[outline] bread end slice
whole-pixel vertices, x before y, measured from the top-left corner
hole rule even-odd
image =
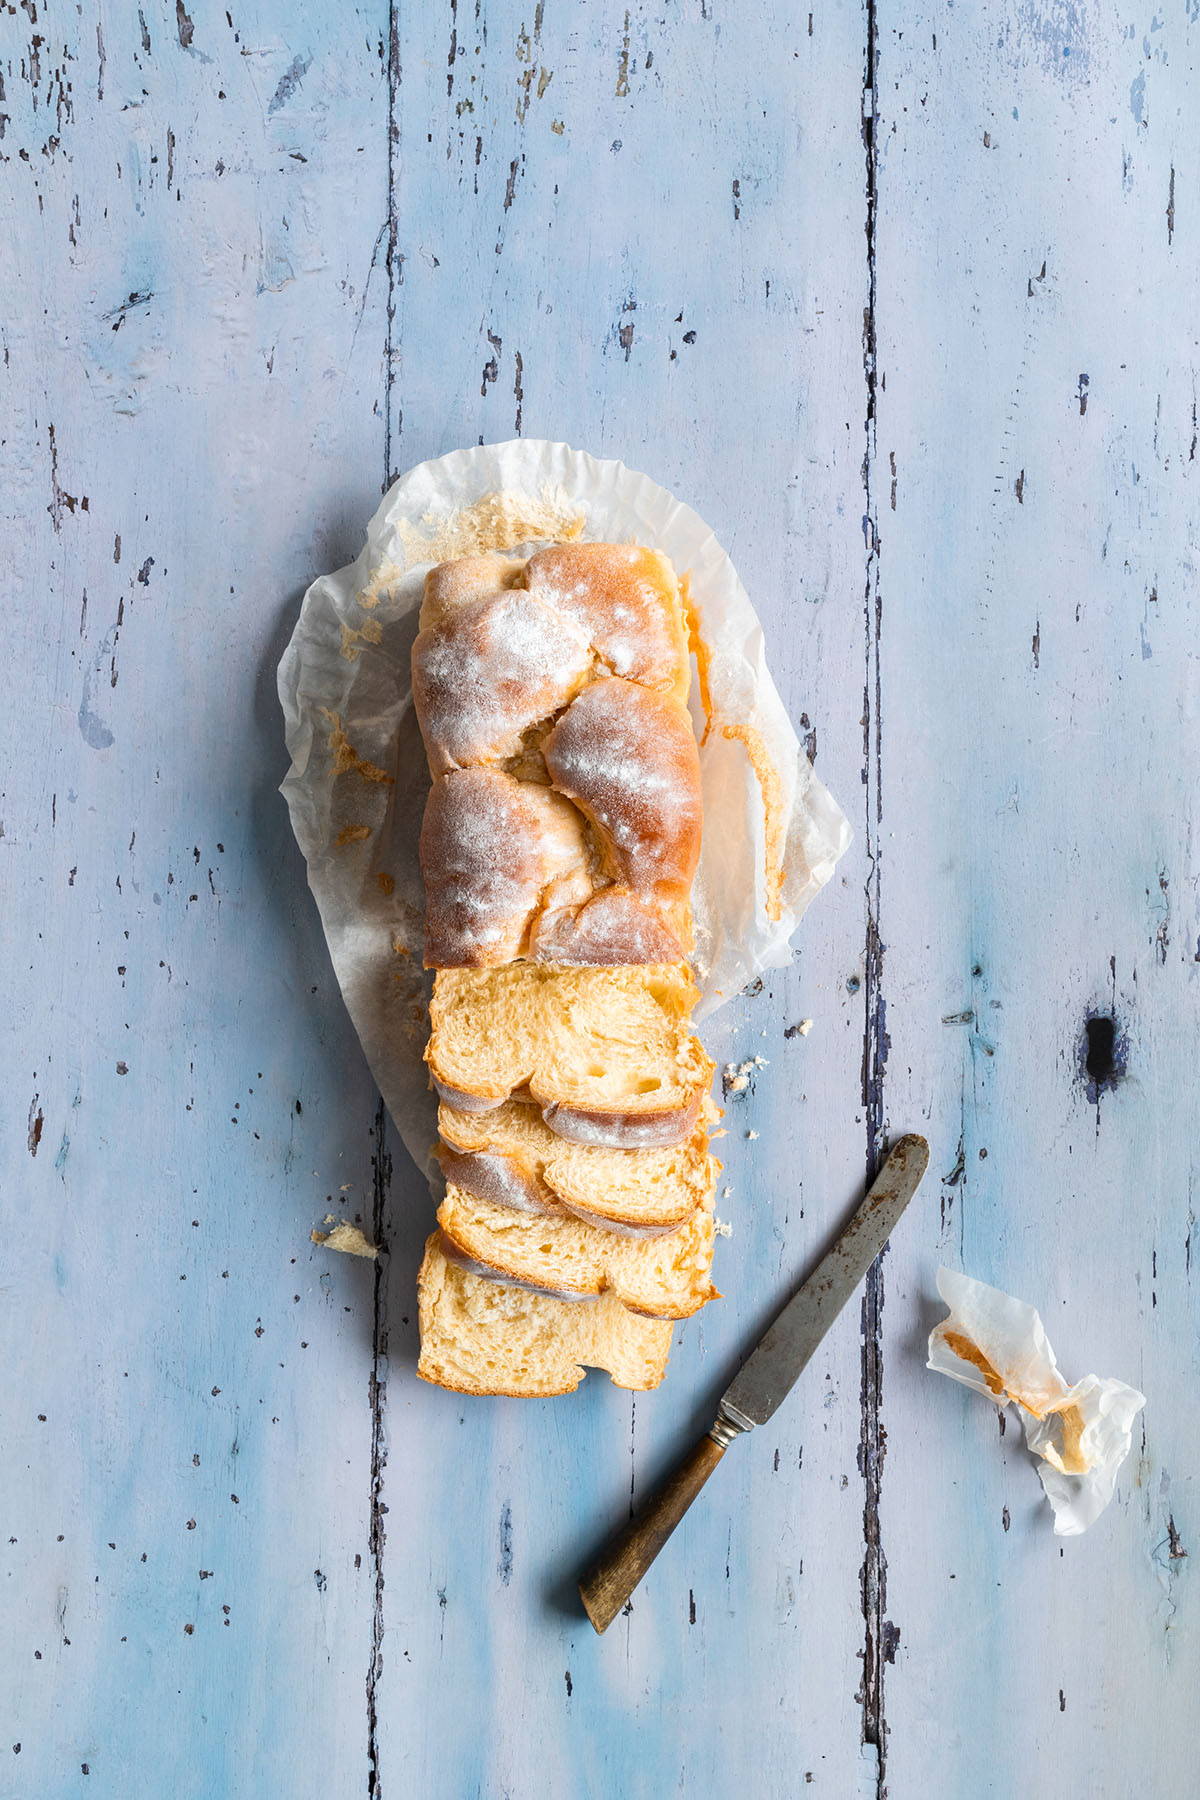
[[[485,1279],[449,1256],[438,1231],[428,1238],[418,1280],[421,1351],[416,1373],[425,1381],[465,1394],[549,1397],[574,1391],[585,1376],[585,1365],[607,1370],[616,1386],[639,1391],[657,1387],[665,1375],[672,1330],[671,1321],[645,1318],[627,1310],[610,1293],[593,1300],[566,1300]]]

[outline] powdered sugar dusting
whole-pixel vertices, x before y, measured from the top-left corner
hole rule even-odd
[[[527,726],[556,712],[578,689],[591,667],[591,650],[581,629],[525,590],[506,590],[490,597],[456,606],[432,628],[419,634],[413,649],[413,693],[419,721],[434,774],[515,754]]]
[[[510,1211],[545,1216],[560,1216],[561,1208],[540,1198],[537,1181],[509,1157],[499,1152],[458,1152],[442,1146],[437,1155],[447,1179],[449,1195],[455,1189]]]
[[[531,920],[547,884],[586,871],[587,849],[578,817],[566,801],[493,769],[476,768],[454,771],[435,782],[427,802],[421,837],[421,860],[427,876],[427,962],[432,966],[477,966],[507,962],[519,955]]]
[[[656,688],[675,688],[689,671],[686,642],[680,623],[678,595],[668,566],[657,554],[632,545],[590,543],[556,547],[534,554],[526,569],[528,587],[582,627],[604,663],[617,675]]]
[[[613,887],[600,891],[580,909],[564,909],[545,915],[536,927],[531,942],[530,951],[537,961],[597,965],[667,963],[682,960],[682,948],[659,914],[627,890]]]
[[[631,683],[610,679],[591,684],[569,707],[544,744],[545,760],[555,786],[581,806],[610,847],[621,878],[633,889],[685,904],[700,851],[701,807],[698,752],[688,716],[667,700]]]
[[[593,1113],[559,1103],[551,1103],[542,1110],[548,1126],[559,1135],[577,1144],[620,1149],[665,1148],[681,1142],[691,1135],[699,1111],[701,1094],[692,1103],[666,1112],[639,1115],[624,1113]]]

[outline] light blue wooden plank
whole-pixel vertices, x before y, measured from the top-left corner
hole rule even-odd
[[[884,1530],[897,1661],[885,1671],[889,1791],[1014,1794],[1055,1770],[1072,1793],[1189,1792],[1192,1750],[1180,1725],[1198,1676],[1197,1620],[1185,1557],[1196,1531],[1196,1298],[1190,1268],[1195,1155],[1191,1064],[1196,1035],[1194,522],[1196,233],[1186,122],[1194,111],[1194,26],[1182,12],[1121,28],[1097,11],[1024,12],[999,33],[991,8],[917,11],[902,37],[881,38],[879,292],[879,513],[884,737],[882,879],[888,1033],[886,1112],[895,1129],[927,1116],[942,1177],[941,1216],[898,1238],[888,1264]],[[1000,1438],[995,1410],[921,1369],[939,1256],[1038,1304],[1065,1371],[1119,1374],[1149,1397],[1114,1504],[1085,1538],[1059,1544],[1015,1420]],[[1126,1074],[1111,1092],[1089,1097],[1079,1058],[1087,1012],[1114,1011],[1125,1042]]]
[[[333,984],[275,787],[284,767],[273,667],[305,581],[343,553],[380,481],[383,288],[368,278],[386,202],[385,87],[377,50],[385,13],[332,16],[320,7],[246,9],[232,25],[221,8],[159,6],[16,15],[5,24],[4,235],[23,280],[4,323],[6,618],[25,694],[6,730],[3,861],[16,1038],[3,1101],[6,1235],[4,1426],[5,1619],[0,1792],[25,1800],[71,1794],[313,1794],[365,1783],[364,1692],[373,1603],[369,1542],[371,1273],[315,1254],[306,1235],[329,1207],[371,1213],[374,1095]]]
[[[733,553],[771,631],[772,663],[791,707],[818,723],[821,773],[844,798],[858,789],[863,641],[860,502],[863,390],[860,333],[866,276],[860,126],[862,16],[854,10],[813,17],[706,18],[702,8],[657,15],[490,5],[485,18],[412,13],[400,42],[398,369],[392,455],[398,467],[469,441],[526,433],[565,439],[647,470],[701,510]],[[863,998],[846,990],[861,935],[861,859],[853,852],[844,882],[805,919],[803,964],[706,1030],[718,1058],[768,1057],[753,1094],[731,1106],[720,1212],[734,1223],[715,1272],[727,1299],[679,1333],[666,1386],[632,1402],[595,1377],[570,1402],[461,1402],[413,1383],[412,1293],[420,1236],[397,1220],[388,1295],[386,1635],[378,1695],[383,1793],[481,1794],[726,1792],[754,1767],[766,1793],[787,1793],[810,1772],[833,1792],[855,1791],[859,1758],[861,1495],[856,1318],[848,1316],[801,1401],[762,1442],[737,1446],[623,1619],[598,1641],[579,1608],[573,1582],[600,1539],[702,1423],[736,1348],[852,1197],[864,1162],[857,1097]],[[819,1021],[810,1039],[782,1032],[806,1015]]]

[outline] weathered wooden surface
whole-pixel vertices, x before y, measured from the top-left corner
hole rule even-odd
[[[1196,438],[1196,22],[1185,8],[1136,18],[1071,7],[612,9],[596,5],[327,6],[25,6],[0,18],[6,619],[12,692],[0,821],[13,1045],[3,1099],[5,1208],[0,1794],[30,1800],[80,1794],[481,1796],[726,1794],[1011,1795],[1043,1778],[1088,1795],[1191,1791],[1186,1722],[1195,1690],[1196,1322],[1191,1273],[1199,875],[1194,837]],[[768,626],[775,676],[860,836],[801,930],[799,963],[712,1021],[713,1053],[769,1063],[729,1107],[719,1305],[681,1331],[667,1386],[635,1402],[594,1378],[572,1401],[464,1403],[415,1383],[413,1281],[430,1205],[378,1107],[338,997],[276,787],[284,766],[273,669],[307,579],[351,556],[386,475],[459,444],[525,432],[624,457],[694,503],[727,545]],[[615,1518],[700,1429],[740,1343],[845,1214],[886,1132],[928,1134],[936,1164],[858,1318],[848,1313],[772,1428],[734,1446],[624,1618],[595,1638],[573,1581]],[[941,1259],[1038,1303],[1067,1373],[1118,1373],[1147,1391],[1144,1435],[1093,1533],[1060,1547],[1014,1423],[921,1367]],[[308,1229],[338,1207],[381,1229],[392,1253],[380,1270],[312,1250]],[[1116,1079],[1090,1089],[1081,1052],[1089,1012],[1116,1017]]]

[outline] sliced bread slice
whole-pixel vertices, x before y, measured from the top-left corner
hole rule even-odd
[[[561,1215],[564,1209],[584,1220],[615,1230],[650,1236],[674,1230],[686,1220],[712,1191],[720,1165],[709,1150],[709,1133],[720,1114],[706,1095],[695,1129],[681,1144],[657,1149],[631,1150],[570,1143],[549,1129],[535,1105],[512,1100],[487,1113],[463,1113],[443,1103],[438,1112],[443,1149],[438,1153],[448,1180],[479,1197],[522,1210]]]
[[[677,1144],[692,1134],[714,1067],[686,1022],[699,995],[686,964],[613,967],[567,967],[525,964],[483,969],[450,969],[437,972],[431,1006],[431,1036],[425,1055],[440,1095],[459,1111],[486,1112],[514,1095],[533,1099],[556,1134],[584,1143],[636,1149]]]
[[[708,1197],[675,1232],[648,1239],[620,1235],[571,1216],[552,1217],[513,1209],[449,1183],[437,1216],[445,1240],[486,1269],[559,1295],[589,1296],[611,1293],[629,1310],[655,1318],[688,1318],[717,1294],[710,1277],[714,1238],[713,1201]]]
[[[574,1391],[584,1377],[586,1365],[607,1370],[616,1386],[638,1390],[656,1388],[665,1374],[672,1332],[670,1320],[649,1319],[628,1311],[609,1292],[591,1301],[566,1300],[485,1279],[448,1254],[437,1231],[427,1241],[418,1281],[421,1350],[416,1373],[431,1383],[464,1393],[526,1397],[550,1396]]]

